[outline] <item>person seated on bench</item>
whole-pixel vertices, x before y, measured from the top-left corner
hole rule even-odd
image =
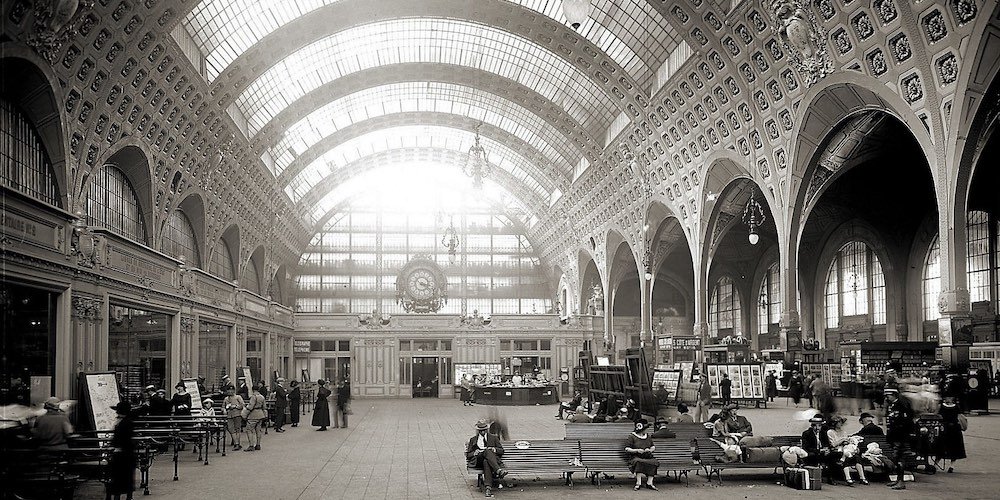
[[[734,438],[738,442],[742,437],[754,435],[752,425],[746,417],[738,415],[738,404],[731,403],[723,409],[725,415],[716,422],[716,427],[720,435],[724,437]]]
[[[607,419],[607,422],[612,423],[617,423],[632,422],[632,419],[628,416],[629,411],[627,407],[622,406],[618,411],[616,415]]]
[[[848,486],[854,486],[854,482],[851,477],[851,468],[857,471],[860,482],[865,485],[869,485],[863,466],[859,461],[861,451],[859,447],[862,437],[850,436],[843,431],[843,424],[847,421],[842,417],[833,415],[830,419],[827,431],[828,439],[834,449],[835,465],[843,468],[845,479]]]
[[[657,417],[655,421],[654,428],[655,429],[652,435],[653,438],[658,439],[672,438],[676,438],[676,434],[668,428],[668,424],[667,420],[661,417]]]
[[[573,411],[577,409],[582,403],[582,395],[579,390],[575,390],[573,398],[568,402],[561,402],[558,407],[558,412],[556,416],[557,419],[563,419],[564,412],[569,411]]]
[[[629,469],[637,479],[633,490],[638,491],[642,486],[642,476],[646,477],[645,488],[653,490],[658,489],[652,484],[660,462],[653,455],[655,447],[652,437],[647,431],[650,423],[645,419],[639,419],[635,424],[635,429],[627,438],[624,449],[628,458]]]
[[[586,413],[585,409],[582,405],[578,406],[574,414],[569,417],[568,422],[571,423],[591,423],[592,421],[591,417]]]
[[[179,382],[174,386],[177,392],[170,401],[173,415],[178,416],[191,416],[192,400],[192,396],[187,391],[185,384],[183,382]]]
[[[803,450],[808,454],[803,461],[806,465],[817,466],[825,468],[830,465],[831,461],[836,461],[837,457],[833,455],[832,448],[824,419],[818,415],[813,417],[809,420],[810,428],[803,432],[801,437]],[[832,478],[828,476],[827,482],[832,484]]]
[[[609,403],[607,397],[598,401],[595,409],[595,413],[591,421],[594,423],[604,423],[608,422],[608,409]]]
[[[679,403],[677,406],[678,416],[674,417],[674,423],[694,423],[694,419],[692,415],[689,414],[689,410],[688,406],[684,403]]]
[[[33,438],[39,447],[43,449],[68,449],[67,438],[75,431],[66,413],[61,410],[59,405],[60,401],[55,397],[50,397],[44,403],[45,414],[38,417],[33,424],[31,432]]]
[[[500,459],[505,452],[498,436],[488,433],[490,425],[484,418],[476,422],[476,434],[467,442],[466,454],[468,468],[483,469],[484,492],[486,497],[493,497],[492,489],[494,482],[494,474],[498,479],[505,476],[508,472],[504,469]]]
[[[864,412],[860,414],[859,420],[863,427],[854,435],[861,436],[884,436],[885,434],[882,428],[876,424],[874,415],[867,412]]]

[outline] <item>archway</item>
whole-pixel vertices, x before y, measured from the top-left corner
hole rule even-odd
[[[639,347],[645,336],[642,330],[641,298],[642,286],[640,273],[631,247],[618,232],[612,231],[608,236],[609,253],[608,298],[610,307],[609,330],[617,359],[623,359],[625,349],[632,347]]]
[[[579,286],[580,287],[579,300],[581,307],[580,313],[590,315],[603,315],[604,311],[604,286],[596,263],[591,255],[585,251],[581,250],[579,254],[580,267],[578,268],[582,270]]]

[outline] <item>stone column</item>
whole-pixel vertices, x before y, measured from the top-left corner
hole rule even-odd
[[[71,292],[71,335],[69,339],[57,339],[57,348],[68,349],[70,363],[72,369],[67,382],[69,391],[65,394],[76,396],[76,380],[80,372],[93,372],[107,368],[105,360],[104,367],[98,364],[101,359],[106,359],[106,352],[103,357],[98,355],[101,344],[107,346],[107,330],[102,328],[105,308],[105,302],[103,298],[80,294],[76,292]]]
[[[938,340],[942,350],[942,361],[946,367],[961,369],[968,367],[969,361],[969,351],[973,340],[971,330],[970,292],[966,289],[955,289],[951,290],[942,290],[939,295],[938,307],[941,314],[938,320]]]

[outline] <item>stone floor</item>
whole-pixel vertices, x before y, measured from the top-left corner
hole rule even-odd
[[[266,435],[260,452],[234,452],[225,457],[213,454],[210,465],[203,465],[190,453],[181,454],[180,481],[172,482],[172,464],[162,455],[152,469],[151,498],[337,499],[482,498],[473,478],[466,475],[463,452],[476,420],[494,411],[507,420],[513,439],[562,439],[562,421],[553,418],[554,407],[463,407],[459,401],[418,399],[410,400],[356,400],[350,428],[317,432],[311,427],[289,428],[287,433]],[[616,478],[597,487],[581,480],[572,488],[563,486],[557,478],[519,478],[516,487],[497,491],[497,498],[523,499],[552,498],[622,498],[680,494],[695,498],[791,498],[803,495],[818,499],[869,498],[997,498],[1000,485],[996,457],[1000,451],[1000,416],[971,416],[966,441],[969,459],[959,463],[955,474],[918,475],[905,492],[891,491],[881,483],[854,487],[824,485],[821,491],[799,492],[777,484],[777,477],[766,473],[726,472],[724,486],[709,485],[702,476],[691,475],[690,484],[660,482],[660,492],[632,492],[630,478]],[[756,434],[799,434],[807,424],[791,419],[796,410],[780,401],[776,408],[742,411],[754,423]],[[80,491],[79,498],[103,498],[99,485],[88,485]],[[858,426],[852,418],[850,432]],[[1000,411],[1000,402],[994,402],[995,411]],[[311,413],[303,417],[308,424]]]

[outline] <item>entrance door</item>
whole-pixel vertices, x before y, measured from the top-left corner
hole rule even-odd
[[[438,389],[439,385],[438,372],[438,359],[435,357],[414,357],[412,360],[412,393],[414,398],[419,397],[438,397]]]

